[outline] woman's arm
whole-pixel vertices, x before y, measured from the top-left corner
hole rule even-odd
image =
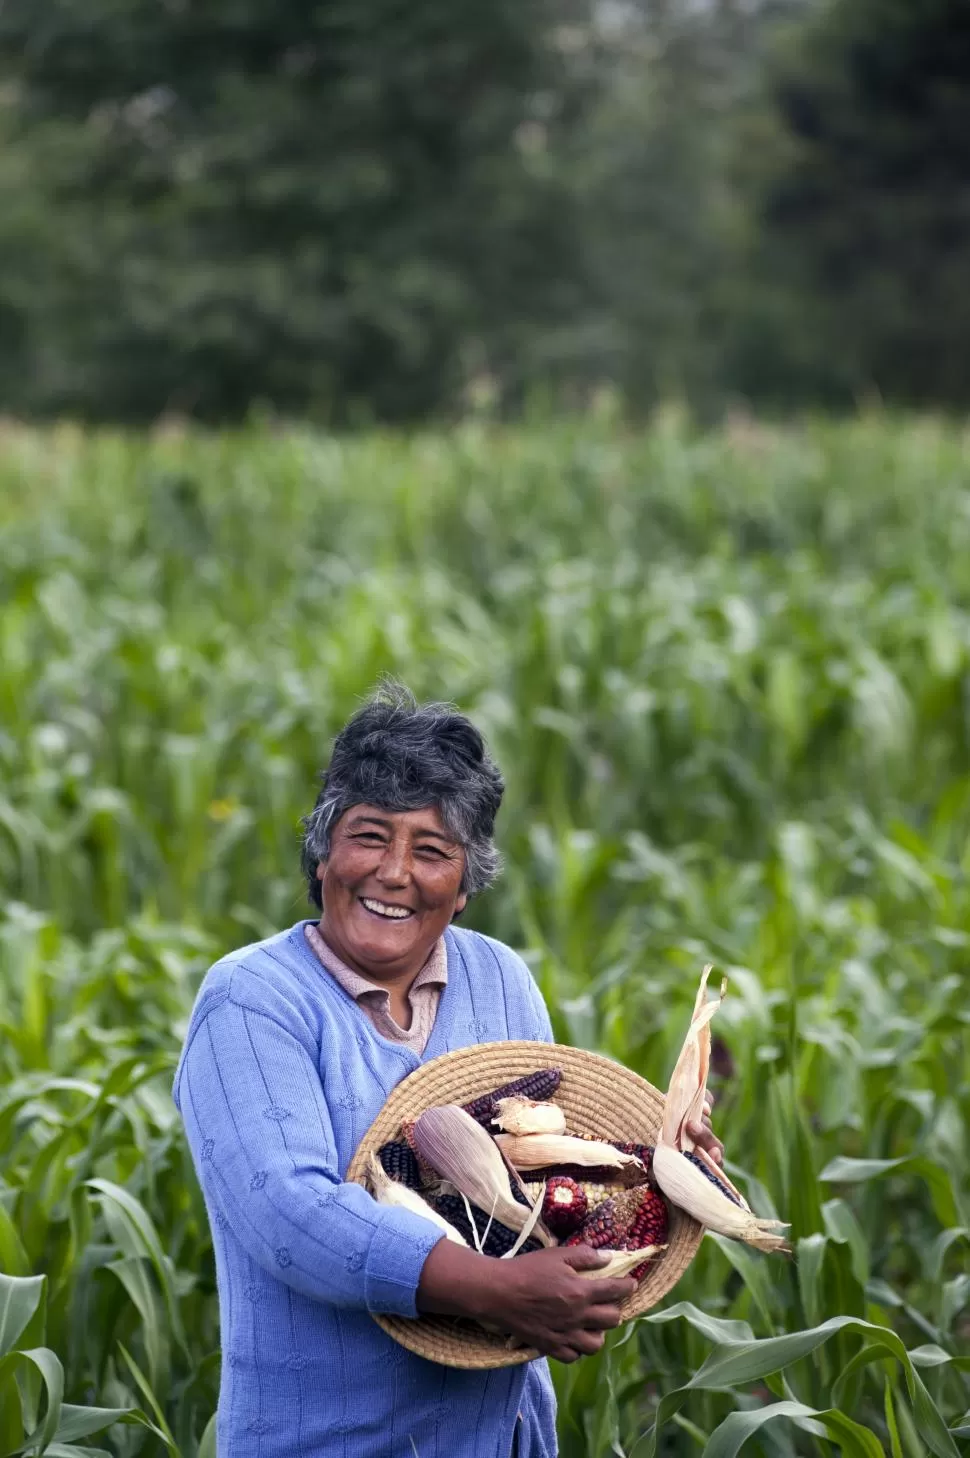
[[[417,1306],[423,1312],[473,1317],[516,1337],[521,1343],[567,1363],[601,1349],[605,1332],[620,1323],[620,1303],[635,1292],[636,1283],[630,1276],[621,1279],[583,1278],[576,1272],[595,1269],[606,1263],[609,1257],[588,1247],[554,1248],[508,1260],[485,1257],[443,1239],[426,1259],[419,1282]]]
[[[379,1205],[360,1185],[340,1181],[333,1130],[316,1065],[301,1027],[287,1027],[265,1011],[227,997],[210,1008],[195,1028],[183,1061],[177,1096],[196,1167],[209,1203],[228,1224],[248,1255],[260,1266],[305,1295],[334,1304],[415,1317],[418,1282],[427,1256],[442,1237],[439,1228],[406,1210]]]

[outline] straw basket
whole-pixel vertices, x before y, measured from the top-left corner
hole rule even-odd
[[[441,1056],[417,1069],[396,1087],[361,1142],[347,1171],[347,1179],[366,1185],[366,1158],[388,1140],[400,1137],[400,1124],[430,1107],[450,1103],[463,1103],[536,1069],[555,1066],[562,1070],[562,1081],[554,1100],[564,1109],[568,1131],[612,1140],[655,1144],[661,1125],[665,1097],[650,1083],[606,1057],[567,1046],[528,1041],[513,1041],[476,1045]],[[427,1315],[416,1320],[380,1315],[373,1318],[394,1339],[417,1355],[444,1365],[468,1369],[499,1368],[532,1360],[539,1354],[534,1349],[509,1349],[506,1337],[488,1334],[472,1322]],[[697,1252],[703,1228],[683,1212],[671,1207],[667,1250],[657,1257],[622,1310],[624,1321],[642,1314],[655,1305],[675,1284]]]

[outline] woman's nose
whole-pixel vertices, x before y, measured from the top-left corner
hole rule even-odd
[[[377,872],[378,878],[382,883],[390,886],[407,884],[410,876],[411,859],[409,849],[401,843],[392,842],[386,849],[381,859]]]

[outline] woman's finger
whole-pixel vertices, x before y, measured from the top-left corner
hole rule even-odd
[[[616,1328],[622,1320],[620,1306],[612,1304],[603,1304],[592,1308],[583,1314],[582,1321],[584,1328],[595,1331],[604,1331]]]

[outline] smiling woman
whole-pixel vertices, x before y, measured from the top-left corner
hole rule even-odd
[[[503,944],[454,924],[470,897],[488,888],[500,865],[492,837],[504,785],[476,727],[448,704],[417,705],[408,691],[392,684],[363,706],[337,737],[316,804],[305,820],[302,860],[310,900],[318,915],[223,958],[206,974],[191,1020],[174,1087],[210,1217],[224,1346],[217,1428],[219,1458],[412,1458],[550,1458],[556,1451],[554,1397],[545,1361],[488,1372],[439,1368],[396,1345],[370,1315],[431,1312],[475,1318],[501,1326],[525,1345],[568,1362],[600,1348],[633,1279],[585,1281],[578,1272],[604,1264],[603,1256],[584,1247],[547,1249],[503,1263],[445,1239],[440,1228],[408,1209],[380,1204],[345,1175],[358,1143],[397,1083],[426,1059],[475,1043],[511,1039],[552,1041],[547,1011],[523,959]]]

